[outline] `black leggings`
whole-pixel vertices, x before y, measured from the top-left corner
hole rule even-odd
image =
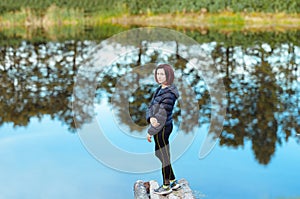
[[[158,133],[154,136],[155,144],[155,155],[158,157],[162,164],[162,171],[163,181],[164,185],[168,185],[170,184],[170,180],[174,180],[176,178],[175,177],[170,160],[169,138],[173,128],[173,124],[166,126]]]

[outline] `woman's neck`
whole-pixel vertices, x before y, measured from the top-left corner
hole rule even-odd
[[[165,84],[161,84],[161,88],[163,89],[169,86]]]

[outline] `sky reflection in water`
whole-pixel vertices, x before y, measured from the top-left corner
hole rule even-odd
[[[66,127],[58,121],[53,121],[46,116],[40,121],[33,119],[28,127],[14,129],[8,124],[1,127],[0,151],[1,155],[0,173],[2,179],[0,185],[1,198],[100,198],[133,198],[132,185],[138,179],[146,180],[155,179],[160,180],[160,170],[146,174],[130,174],[117,171],[104,166],[96,160],[85,150],[76,134],[69,133]],[[298,181],[300,175],[297,169],[300,163],[299,154],[299,147],[295,140],[291,140],[280,148],[268,166],[262,166],[255,161],[251,150],[251,145],[248,141],[243,148],[234,149],[218,146],[204,159],[200,160],[197,156],[200,144],[204,137],[199,135],[187,151],[174,165],[178,178],[185,178],[189,181],[192,188],[208,198],[273,198],[299,196]],[[150,144],[144,140],[139,140],[142,146],[149,148]],[[129,149],[133,143],[127,142],[122,147]],[[198,130],[206,131],[207,126]],[[114,121],[105,121],[109,123]]]

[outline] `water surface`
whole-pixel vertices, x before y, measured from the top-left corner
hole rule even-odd
[[[169,62],[176,68],[177,79],[184,76],[192,88],[199,106],[199,118],[195,124],[184,125],[183,134],[196,133],[196,138],[190,148],[173,164],[178,178],[186,178],[199,198],[291,198],[300,197],[297,180],[300,177],[296,169],[300,162],[299,155],[300,93],[300,55],[299,32],[274,33],[270,32],[245,34],[240,32],[227,35],[213,32],[203,35],[194,31],[185,33],[200,43],[203,50],[212,56],[216,67],[221,73],[225,86],[228,103],[226,119],[222,133],[217,145],[205,159],[198,159],[199,148],[210,123],[211,109],[211,99],[203,78],[197,72],[188,67],[186,60],[173,55],[147,49],[146,43],[138,53],[112,63],[96,77],[99,82],[94,101],[97,118],[102,125],[107,137],[116,145],[126,150],[134,152],[152,152],[153,145],[132,135],[143,136],[145,132],[130,128],[126,120],[122,120],[122,115],[117,115],[123,126],[129,128],[133,135],[117,127],[114,119],[110,114],[112,107],[110,103],[116,84],[120,78],[132,71],[134,67],[150,63]],[[146,181],[152,179],[161,180],[160,171],[141,174],[135,174],[120,172],[105,166],[92,157],[83,146],[76,132],[72,110],[72,98],[74,82],[78,69],[88,57],[88,51],[106,37],[104,33],[100,37],[78,38],[69,36],[61,41],[47,39],[31,40],[18,40],[12,43],[6,42],[0,48],[0,71],[1,91],[0,104],[1,110],[0,121],[1,175],[0,198],[133,198],[132,186],[136,180],[141,179]],[[150,78],[146,81],[140,78],[140,85],[136,92],[128,100],[132,119],[137,125],[145,126],[145,108],[151,97],[150,93],[158,86]],[[174,120],[175,130],[182,123],[181,104],[177,103],[174,112]],[[134,79],[127,78],[129,83]],[[177,44],[173,42],[175,49]]]

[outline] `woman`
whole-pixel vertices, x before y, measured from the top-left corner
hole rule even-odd
[[[153,96],[150,104],[147,110],[146,118],[147,122],[151,124],[148,130],[147,140],[150,142],[153,135],[154,136],[155,146],[155,155],[158,157],[162,164],[162,170],[163,184],[159,188],[154,190],[154,193],[161,194],[161,195],[168,194],[180,187],[175,177],[170,160],[169,137],[172,132],[173,127],[172,114],[173,108],[176,101],[179,96],[178,90],[173,84],[174,76],[174,72],[171,66],[167,64],[161,64],[156,67],[155,72],[155,78],[156,82],[160,84]]]

